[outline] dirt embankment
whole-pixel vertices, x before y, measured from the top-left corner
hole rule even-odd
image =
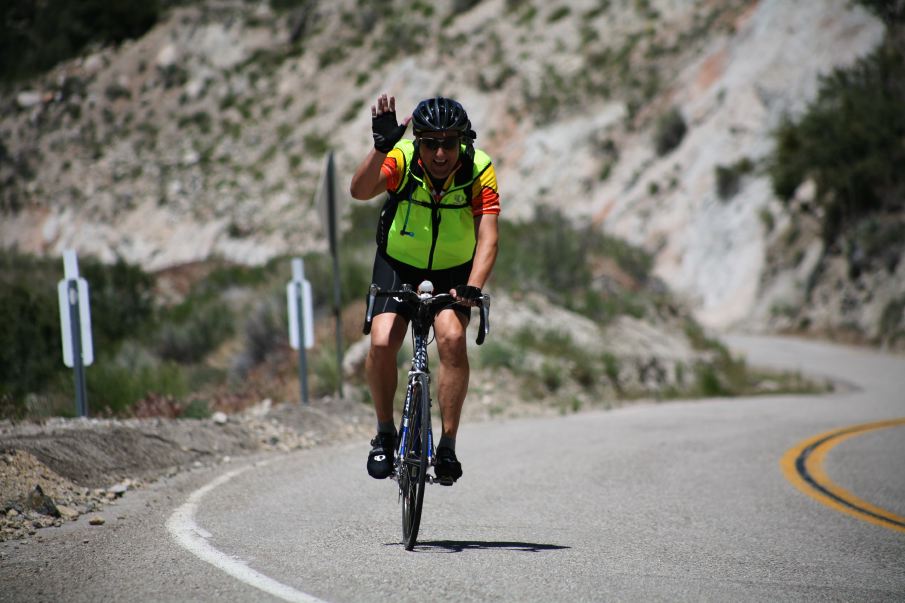
[[[214,465],[238,456],[268,451],[283,452],[356,438],[365,441],[373,429],[372,410],[361,402],[324,398],[308,405],[290,404],[273,405],[266,400],[242,413],[228,416],[219,413],[205,420],[137,419],[53,419],[40,423],[0,423],[0,541],[33,535],[39,529],[56,525],[102,509],[104,504],[147,482],[195,466]]]

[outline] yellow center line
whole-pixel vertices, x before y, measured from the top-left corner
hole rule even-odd
[[[823,467],[823,462],[830,450],[842,442],[855,436],[871,431],[905,425],[905,418],[896,419],[853,426],[824,433],[808,439],[798,444],[786,452],[780,461],[780,465],[786,478],[801,491],[822,503],[836,510],[880,526],[905,533],[905,518],[863,500],[832,482]]]

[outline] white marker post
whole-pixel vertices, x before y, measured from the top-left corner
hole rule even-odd
[[[289,332],[290,346],[299,351],[299,376],[302,402],[306,404],[309,402],[308,392],[306,350],[312,348],[314,344],[313,315],[313,306],[310,282],[304,279],[304,266],[302,258],[295,258],[292,262],[293,279],[287,284],[287,303],[289,318]],[[305,342],[302,346],[300,342]]]
[[[64,279],[58,282],[58,290],[61,324],[64,365],[75,369],[76,402],[77,412],[80,417],[87,417],[88,414],[84,367],[93,364],[93,343],[92,339],[88,287],[87,280],[79,277],[76,251],[67,249],[64,253]]]

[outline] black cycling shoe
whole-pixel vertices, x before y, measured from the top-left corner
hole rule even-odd
[[[396,434],[379,433],[371,441],[372,448],[368,456],[367,466],[367,470],[370,476],[376,479],[384,479],[390,476],[393,470],[395,442],[396,438]]]
[[[457,480],[462,476],[462,467],[455,454],[454,450],[446,447],[441,447],[436,450],[435,474],[441,485],[451,486]]]

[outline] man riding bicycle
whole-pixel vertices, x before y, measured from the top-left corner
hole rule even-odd
[[[439,312],[433,325],[440,361],[438,393],[443,432],[437,446],[435,474],[451,484],[463,474],[455,452],[455,440],[470,375],[465,334],[472,306],[479,297],[495,263],[498,246],[499,197],[494,169],[489,156],[472,145],[476,137],[462,104],[442,96],[421,101],[411,116],[397,124],[394,97],[383,94],[371,108],[374,146],[354,173],[349,191],[354,199],[365,200],[388,191],[379,220],[372,282],[382,289],[393,290],[405,283],[415,286],[424,280],[433,281],[436,291],[449,291],[460,303]],[[367,472],[378,480],[391,475],[397,431],[392,410],[397,386],[396,357],[406,335],[411,310],[403,303],[392,298],[383,298],[375,305],[371,327],[371,344],[366,361],[366,372],[379,427],[367,460]],[[413,127],[414,140],[402,138],[410,121]]]

